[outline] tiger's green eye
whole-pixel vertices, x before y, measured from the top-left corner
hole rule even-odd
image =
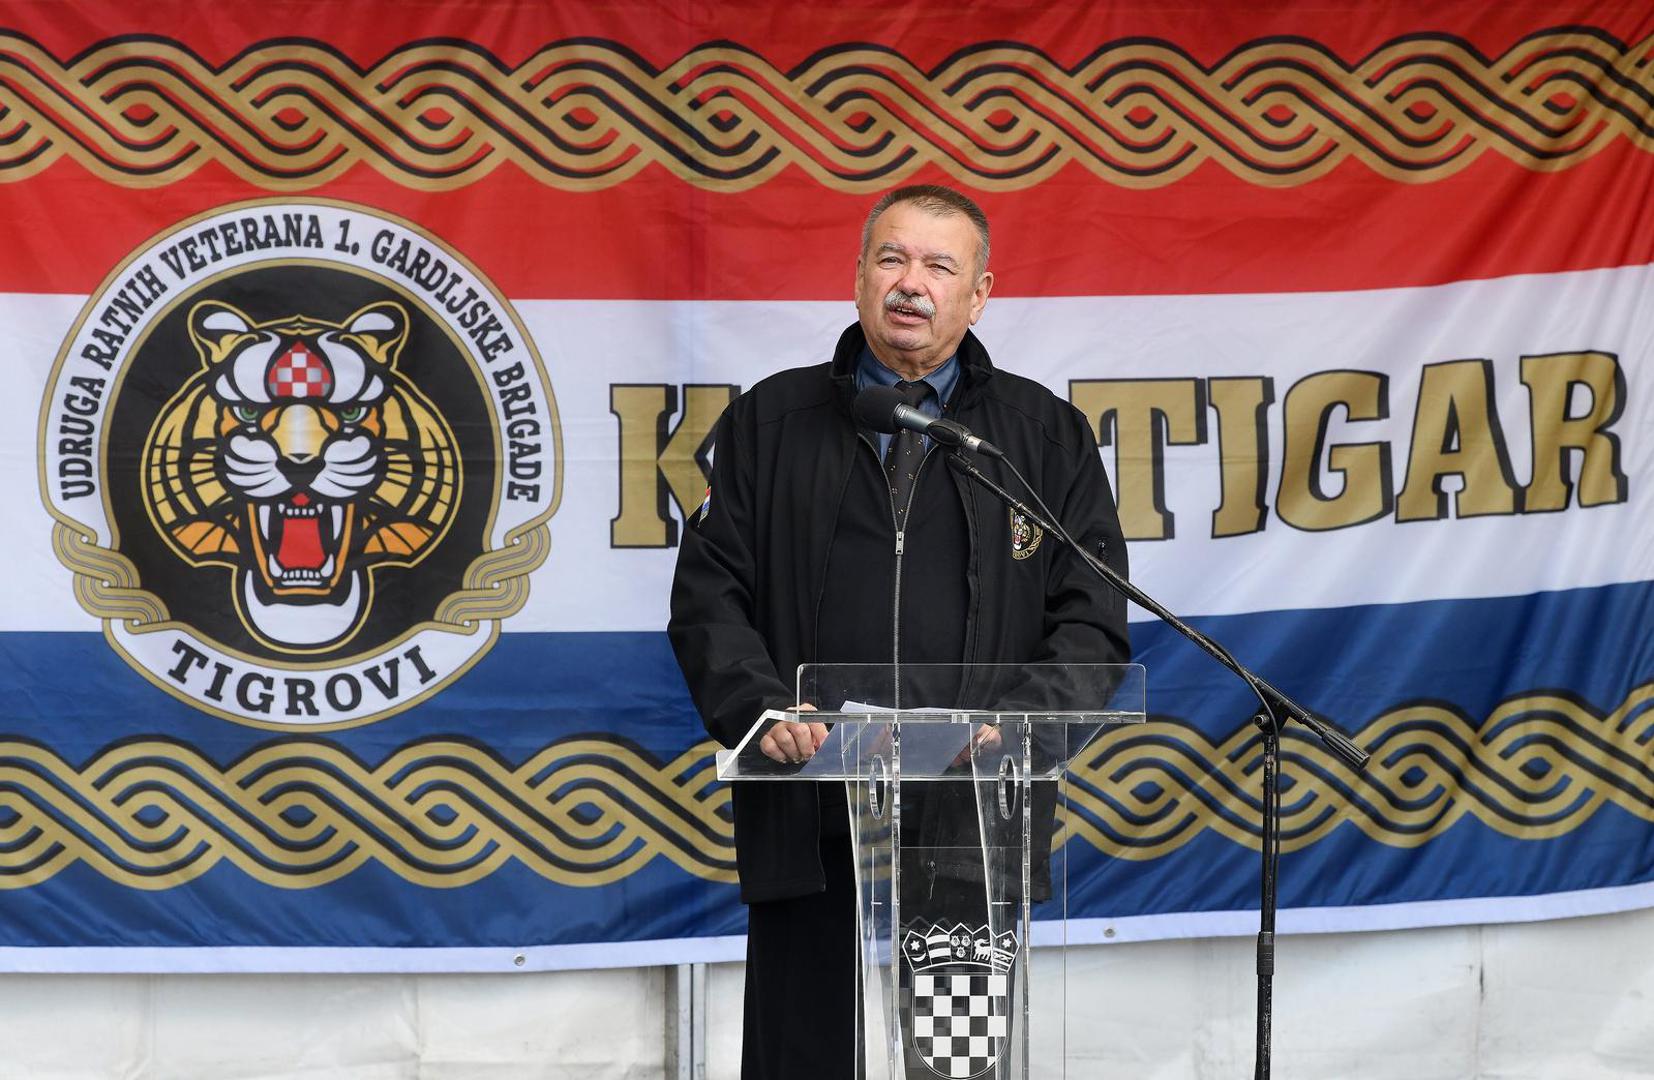
[[[346,423],[357,423],[367,416],[368,407],[359,405],[340,409],[338,413],[340,419]]]
[[[245,423],[254,423],[259,417],[259,410],[255,407],[238,405],[233,407],[233,413],[238,420]]]

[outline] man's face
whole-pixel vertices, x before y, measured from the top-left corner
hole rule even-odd
[[[858,261],[856,300],[859,318],[872,352],[884,365],[912,380],[930,372],[953,355],[968,328],[979,319],[992,286],[992,274],[978,274],[976,263],[978,239],[975,228],[962,213],[935,214],[912,203],[900,203],[887,209],[874,223],[867,249]]]

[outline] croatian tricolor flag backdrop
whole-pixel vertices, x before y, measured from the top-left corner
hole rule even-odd
[[[1360,776],[1297,732],[1286,744],[1283,928],[1362,928],[1546,917],[1654,904],[1654,16],[1644,3],[1207,5],[977,5],[959,13],[898,6],[596,3],[5,3],[0,8],[0,314],[6,329],[0,552],[0,968],[41,970],[473,970],[659,963],[740,955],[728,802],[662,632],[682,514],[702,501],[708,431],[731,397],[772,370],[821,361],[849,321],[859,222],[878,193],[905,182],[949,182],[973,194],[993,219],[996,290],[977,332],[1000,365],[1042,380],[1092,418],[1116,487],[1136,581],[1373,752]],[[1072,941],[1244,932],[1255,926],[1258,750],[1244,687],[1154,622],[1134,621],[1133,645],[1149,673],[1149,725],[1102,738],[1079,761],[1059,839],[1072,854]]]

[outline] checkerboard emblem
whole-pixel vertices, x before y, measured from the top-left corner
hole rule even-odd
[[[271,364],[266,379],[266,388],[272,399],[325,399],[333,388],[333,374],[324,357],[308,350],[304,342],[296,342]]]
[[[1009,1005],[1011,972],[1018,946],[1015,936],[1007,931],[995,938],[986,926],[971,930],[960,924],[949,929],[937,923],[926,929],[912,929],[905,934],[902,949],[905,960],[902,996],[910,1032],[911,1050],[933,1074],[952,1080],[967,1080],[987,1074],[999,1061],[1009,1036]]]

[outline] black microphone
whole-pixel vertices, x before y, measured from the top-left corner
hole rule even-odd
[[[932,417],[908,404],[902,393],[893,386],[875,385],[862,390],[853,401],[853,413],[859,422],[881,433],[889,434],[905,428],[929,437],[942,446],[957,447],[992,458],[1003,458],[1004,454],[999,448],[975,435],[962,425],[952,421]]]

